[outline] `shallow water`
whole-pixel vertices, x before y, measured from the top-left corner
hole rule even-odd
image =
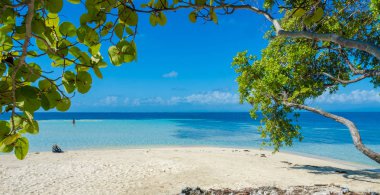
[[[262,141],[256,128],[261,124],[258,120],[252,120],[247,113],[37,113],[36,117],[39,121],[41,132],[37,135],[29,135],[31,151],[50,151],[52,144],[58,144],[64,150],[105,148],[162,146],[217,146],[251,148],[259,148]],[[352,143],[348,129],[332,120],[310,113],[302,113],[299,122],[305,139],[301,143],[296,141],[293,147],[286,147],[281,150],[307,154],[372,165],[378,165],[356,150]],[[364,143],[373,150],[380,152],[380,113],[336,113],[354,121],[360,130]],[[72,124],[72,118],[76,118],[76,126]]]

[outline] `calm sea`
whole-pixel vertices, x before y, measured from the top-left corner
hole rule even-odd
[[[28,135],[30,142],[30,151],[50,151],[52,144],[58,144],[64,150],[107,148],[128,148],[162,146],[216,146],[250,148],[259,148],[262,141],[256,127],[260,125],[260,121],[251,119],[248,113],[35,113],[40,125],[40,133],[36,135]],[[282,151],[301,153],[378,166],[354,148],[348,129],[344,126],[331,120],[312,113],[302,113],[299,121],[305,139],[301,142],[295,142],[293,147],[284,147]],[[371,112],[365,113],[354,112],[350,113],[336,113],[355,122],[360,131],[364,143],[373,150],[380,152],[380,113]],[[72,124],[72,118],[76,118],[76,126]],[[3,114],[0,118],[7,118]]]

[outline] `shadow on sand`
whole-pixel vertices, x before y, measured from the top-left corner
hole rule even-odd
[[[380,169],[369,169],[355,170],[343,169],[335,167],[327,166],[302,165],[294,164],[295,165],[290,165],[290,167],[288,168],[295,169],[301,169],[306,170],[310,173],[321,175],[334,174],[340,174],[345,178],[360,181],[372,183],[376,183],[380,184]]]

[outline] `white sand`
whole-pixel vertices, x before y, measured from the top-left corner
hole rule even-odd
[[[24,161],[19,161],[12,155],[0,155],[0,187],[1,193],[12,194],[155,194],[177,194],[185,187],[220,188],[227,188],[238,189],[248,187],[270,186],[285,187],[297,185],[334,184],[358,191],[380,191],[380,174],[363,171],[359,167],[347,164],[283,153],[272,154],[268,151],[252,150],[246,151],[227,148],[193,147],[189,148],[124,149],[112,150],[69,151],[63,154],[43,153],[37,154],[31,153]],[[334,171],[343,169],[348,172],[341,174]],[[260,157],[263,153],[267,157]]]

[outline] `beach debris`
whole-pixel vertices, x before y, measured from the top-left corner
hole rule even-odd
[[[290,165],[291,165],[293,164],[287,161],[280,161],[283,163]]]
[[[56,144],[55,143],[52,147],[52,152],[55,153],[63,153],[63,150]]]
[[[349,189],[345,187],[344,186],[341,190],[342,194],[347,194],[349,191]]]
[[[261,154],[260,157],[268,157],[264,154]]]
[[[245,152],[250,152],[250,151],[246,149],[246,150],[243,151]]]
[[[306,186],[291,186],[285,189],[283,189],[273,186],[264,186],[256,188],[246,188],[238,190],[228,189],[230,188],[222,189],[213,189],[205,190],[198,188],[185,187],[179,195],[306,195],[304,194],[313,195],[339,195],[343,194],[354,195],[380,195],[377,193],[361,193],[349,191],[349,188],[343,188],[339,186],[335,185],[326,185],[322,185]]]
[[[205,195],[205,192],[201,189],[199,187],[193,188],[187,187],[182,190],[180,195]]]

